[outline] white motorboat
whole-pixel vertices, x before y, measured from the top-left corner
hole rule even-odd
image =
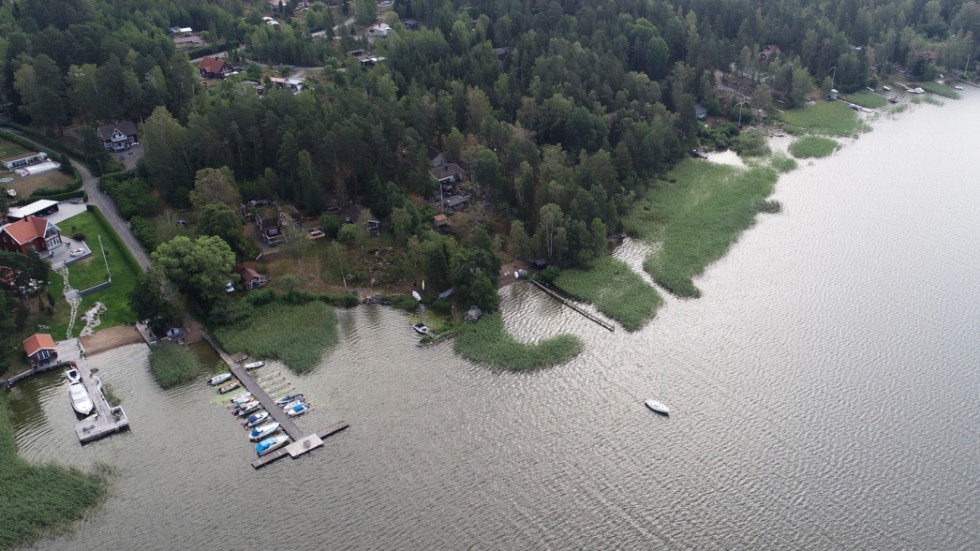
[[[236,380],[227,383],[220,387],[218,390],[220,394],[225,394],[232,391],[240,386],[240,382]]]
[[[276,405],[284,406],[289,403],[303,399],[304,395],[301,393],[291,393],[282,398],[276,400]]]
[[[430,334],[430,330],[425,324],[421,323],[417,323],[413,325],[413,329],[418,333],[424,336]]]
[[[264,361],[255,361],[257,362],[253,362],[246,364],[243,365],[243,368],[247,370],[252,370],[257,369],[263,366],[264,366]]]
[[[887,86],[888,85],[883,85],[882,88],[884,91],[889,92],[892,90],[891,87]]]
[[[237,409],[235,413],[239,416],[243,416],[251,413],[256,411],[261,407],[261,403],[255,400],[253,400],[240,405]]]
[[[69,393],[73,409],[81,415],[86,416],[92,413],[94,405],[87,391],[81,382],[77,382],[69,384]]]
[[[963,86],[958,85],[954,85],[953,88],[960,91],[964,90]]]
[[[80,383],[81,379],[80,371],[76,368],[70,368],[72,369],[66,370],[65,374],[69,384]]]
[[[264,410],[255,413],[249,416],[245,424],[247,428],[252,428],[258,425],[264,421],[269,418],[269,413]]]
[[[306,413],[310,409],[308,404],[304,402],[296,403],[284,409],[285,413],[290,417],[297,417],[302,415]]]
[[[251,392],[245,391],[229,401],[234,405],[238,406],[244,403],[252,400],[253,396]]]
[[[226,372],[215,376],[209,379],[208,384],[212,386],[220,385],[232,378],[232,373]]]
[[[256,451],[259,456],[267,454],[280,447],[281,447],[289,442],[289,437],[286,435],[276,435],[278,436],[273,436],[261,441],[256,447]]]
[[[662,403],[656,400],[652,399],[648,399],[643,402],[649,409],[657,413],[665,415],[669,415],[670,411],[668,407]]]
[[[249,439],[252,441],[260,441],[280,430],[280,423],[276,422],[273,422],[258,426],[252,429],[249,435]]]
[[[420,302],[422,299],[421,295],[416,291],[412,291],[412,295],[415,300]]]

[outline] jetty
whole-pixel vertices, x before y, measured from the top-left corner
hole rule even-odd
[[[60,361],[59,366],[67,368],[72,367],[78,370],[81,380],[95,408],[95,413],[77,422],[74,427],[76,435],[82,444],[94,441],[109,435],[118,433],[129,428],[129,421],[122,406],[112,406],[105,396],[101,379],[93,374],[85,357],[84,349],[77,339],[70,339],[55,343]]]
[[[244,367],[219,346],[210,334],[202,330],[200,334],[205,341],[212,347],[229,367],[230,372],[239,380],[242,385],[262,406],[289,436],[294,441],[283,448],[274,451],[255,460],[251,463],[254,469],[258,469],[270,463],[288,455],[294,459],[315,449],[323,446],[323,439],[342,431],[350,426],[346,421],[341,421],[332,425],[317,433],[306,435],[295,424],[292,419],[258,383]]]
[[[561,296],[536,280],[531,279],[527,280],[566,306],[582,315],[588,319],[612,332],[615,332],[615,326],[582,308],[573,302]]]

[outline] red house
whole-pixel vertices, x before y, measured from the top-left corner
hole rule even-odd
[[[62,245],[60,230],[57,226],[45,219],[34,216],[28,216],[23,219],[0,227],[0,248],[11,252],[26,253],[32,249],[40,253],[50,250]]]
[[[34,367],[57,359],[57,351],[55,347],[55,342],[50,334],[35,334],[23,341],[24,349],[30,363]]]
[[[209,78],[225,78],[229,73],[233,72],[233,68],[222,59],[210,56],[204,56],[199,63],[199,70],[202,77]]]

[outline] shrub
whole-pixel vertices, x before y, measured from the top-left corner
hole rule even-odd
[[[736,151],[739,155],[747,157],[768,155],[770,151],[765,137],[761,132],[751,131],[733,138],[731,146],[732,150]]]
[[[86,240],[86,236],[84,233],[80,232],[76,232],[71,236],[73,240],[80,241],[84,241]]]
[[[147,252],[151,252],[156,248],[160,241],[156,227],[148,220],[140,216],[134,216],[130,222],[132,232],[136,238]]]
[[[167,389],[179,384],[192,380],[199,374],[201,367],[196,357],[187,349],[175,343],[167,343],[151,347],[150,360],[150,369],[161,388]]]

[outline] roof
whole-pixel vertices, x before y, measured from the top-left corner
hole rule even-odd
[[[434,221],[436,225],[439,225],[443,223],[449,223],[449,221],[448,217],[444,214],[439,214],[434,216]]]
[[[455,196],[445,199],[445,206],[450,207],[454,207],[459,206],[464,204],[468,201],[468,197],[464,196]]]
[[[243,266],[239,268],[238,272],[242,279],[244,284],[246,284],[255,279],[262,278],[266,277],[257,272],[253,269],[248,267]]]
[[[128,136],[137,135],[137,128],[134,122],[128,120],[124,121],[117,121],[111,124],[98,127],[98,135],[103,140],[111,139],[114,130],[118,130],[122,133]]]
[[[431,168],[430,171],[431,175],[438,180],[440,180],[457,175],[461,176],[464,172],[460,166],[454,163],[451,163]]]
[[[204,56],[199,64],[199,68],[205,72],[217,74],[222,72],[228,65],[224,60],[210,56]]]
[[[41,350],[50,349],[55,349],[55,342],[50,334],[35,334],[23,341],[24,349],[28,356],[32,356]]]
[[[22,207],[9,209],[8,216],[12,218],[22,219],[52,207],[58,205],[58,201],[46,200],[39,200]]]
[[[9,235],[20,245],[24,245],[44,236],[49,222],[45,219],[33,216],[29,216],[21,220],[2,226],[1,231],[5,232]]]

